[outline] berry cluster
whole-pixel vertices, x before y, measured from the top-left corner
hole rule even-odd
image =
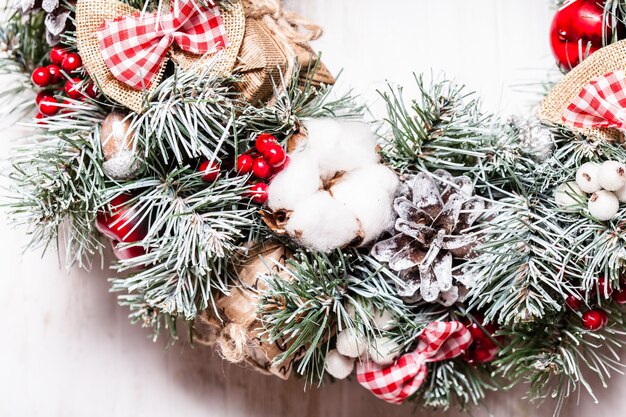
[[[35,68],[31,75],[31,80],[35,86],[42,88],[38,93],[36,97],[36,103],[40,112],[37,116],[38,120],[48,116],[53,116],[57,114],[61,107],[67,107],[71,104],[66,100],[60,104],[56,97],[60,91],[64,93],[66,97],[75,100],[87,97],[94,98],[98,95],[94,84],[90,82],[84,87],[84,92],[78,89],[79,84],[84,80],[73,75],[82,67],[82,61],[80,56],[75,52],[69,52],[60,47],[56,46],[51,49],[49,54],[50,64],[46,66],[42,66]]]
[[[584,328],[590,331],[596,331],[601,329],[608,324],[609,318],[606,311],[598,306],[590,305],[591,308],[583,312],[581,316],[582,324]],[[615,302],[621,305],[626,303],[626,280],[622,280],[619,290],[613,290],[607,283],[603,277],[600,277],[597,282],[601,297],[606,299],[610,298]],[[579,313],[586,305],[582,298],[575,295],[569,295],[565,301],[566,305],[572,310]],[[592,300],[596,298],[596,289],[587,292],[587,299]]]
[[[495,360],[500,349],[497,343],[501,341],[493,336],[498,329],[497,325],[490,323],[485,323],[484,316],[480,313],[475,313],[470,321],[465,325],[472,335],[472,343],[465,353],[465,360],[468,364],[473,365],[485,364]]]
[[[239,175],[250,175],[257,181],[251,186],[249,194],[253,202],[260,204],[266,204],[268,197],[267,190],[272,178],[283,169],[287,165],[289,158],[283,148],[272,134],[260,134],[256,139],[254,148],[243,154],[237,158],[236,170]]]

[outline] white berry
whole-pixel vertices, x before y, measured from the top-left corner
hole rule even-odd
[[[400,345],[394,341],[387,337],[382,337],[374,340],[374,341],[368,348],[368,354],[370,359],[376,363],[383,366],[392,364],[397,356],[399,355]]]
[[[598,220],[603,221],[612,219],[617,213],[619,209],[619,200],[613,193],[605,190],[601,190],[594,193],[590,198],[588,204],[588,208],[591,215]]]
[[[608,191],[616,191],[623,187],[626,183],[626,166],[620,162],[614,161],[605,161],[600,167],[598,173],[598,179],[601,187]]]
[[[340,332],[337,336],[336,347],[340,354],[352,358],[356,358],[362,355],[366,351],[367,344],[363,337],[357,334],[353,328],[349,328]]]
[[[352,373],[354,366],[354,359],[341,355],[337,350],[333,349],[328,352],[325,359],[325,368],[328,373],[337,379],[344,379]]]
[[[375,327],[380,330],[390,330],[395,327],[394,318],[391,312],[387,310],[382,310],[374,309],[372,313]]]
[[[599,181],[599,174],[598,176],[600,165],[598,164],[589,162],[584,164],[577,170],[576,177],[576,182],[579,187],[583,191],[587,193],[592,193],[597,191],[601,189]]]
[[[626,203],[626,183],[625,185],[620,188],[620,189],[613,192],[620,202],[625,203]]]
[[[571,181],[560,185],[556,188],[554,197],[557,205],[563,207],[569,207],[574,206],[580,204],[584,197],[585,197],[583,192],[577,184],[576,182]]]

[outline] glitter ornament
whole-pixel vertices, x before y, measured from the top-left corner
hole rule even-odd
[[[104,120],[100,132],[101,145],[105,161],[103,164],[104,171],[110,178],[118,180],[125,180],[133,178],[139,169],[140,165],[135,148],[134,133],[131,128],[131,123],[129,118],[123,113],[115,111],[109,114]]]
[[[579,167],[576,174],[576,182],[582,191],[586,193],[593,193],[601,189],[601,186],[599,180],[599,171],[600,165],[596,163],[588,162]]]
[[[553,153],[555,146],[554,138],[549,128],[547,128],[536,118],[521,119],[514,116],[509,119],[509,124],[515,128],[517,132],[517,138],[522,153],[530,157],[537,162],[542,162],[548,159]]]

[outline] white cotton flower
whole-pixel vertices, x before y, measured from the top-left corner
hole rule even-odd
[[[398,343],[387,337],[382,337],[374,340],[372,344],[368,346],[367,351],[370,359],[374,362],[382,366],[391,365],[400,352],[400,346]]]
[[[328,351],[325,360],[325,368],[328,373],[337,379],[344,379],[349,376],[352,372],[354,367],[354,359],[342,355],[335,349]]]
[[[336,342],[336,349],[341,355],[353,358],[359,357],[367,350],[367,343],[363,337],[357,334],[353,328],[349,328],[342,331],[337,335]]]
[[[322,186],[317,162],[307,151],[291,155],[291,160],[286,168],[277,175],[270,184],[268,190],[268,207],[273,210],[293,210],[297,204],[318,191]]]
[[[319,191],[295,205],[285,229],[299,243],[309,248],[324,252],[328,252],[336,248],[346,246],[359,236],[360,228],[359,222],[352,212],[341,203],[333,198],[327,191]]]

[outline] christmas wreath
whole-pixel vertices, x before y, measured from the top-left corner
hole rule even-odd
[[[549,87],[535,117],[502,119],[481,110],[477,96],[451,80],[416,77],[416,93],[408,100],[403,89],[392,85],[380,93],[388,110],[383,122],[366,122],[364,107],[352,96],[333,92],[334,78],[309,44],[321,35],[321,29],[300,16],[283,10],[279,0],[17,0],[1,27],[2,70],[16,79],[2,94],[5,108],[28,115],[36,104],[38,112],[29,124],[35,133],[19,142],[11,157],[9,214],[16,223],[27,225],[33,249],[59,244],[69,266],[91,268],[111,246],[116,258],[111,285],[133,320],[173,342],[186,333],[194,344],[214,346],[225,359],[285,379],[298,374],[311,385],[356,375],[356,381],[384,401],[443,408],[479,404],[488,392],[528,381],[530,399],[558,398],[558,405],[581,388],[593,395],[587,378],[592,374],[603,382],[622,367],[618,354],[626,342],[626,222],[626,39],[626,5],[623,1],[575,0],[560,4],[551,29],[553,49],[563,76]]]

